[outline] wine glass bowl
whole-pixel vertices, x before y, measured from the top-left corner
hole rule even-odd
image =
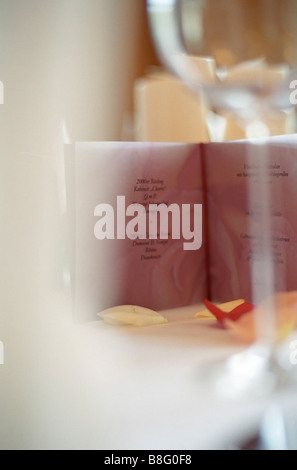
[[[290,83],[296,76],[294,72],[297,66],[297,3],[293,0],[148,0],[148,10],[154,40],[162,62],[196,92],[203,91],[211,107],[222,111],[231,110],[239,112],[257,108],[260,103],[276,110],[290,108]]]

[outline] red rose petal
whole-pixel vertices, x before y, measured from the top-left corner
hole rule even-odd
[[[247,302],[245,302],[234,309],[229,313],[228,318],[232,320],[233,321],[237,321],[244,315],[253,311],[255,307],[251,304]]]
[[[229,316],[219,308],[215,305],[206,299],[205,298],[204,303],[206,307],[216,318],[219,322],[223,322],[225,320],[229,318]]]
[[[243,303],[231,311],[232,312],[227,313],[223,311],[218,307],[211,302],[206,299],[205,298],[204,303],[206,307],[216,318],[220,323],[224,323],[225,320],[230,320],[235,322],[237,321],[244,315],[251,312],[255,307],[251,304],[247,302]]]

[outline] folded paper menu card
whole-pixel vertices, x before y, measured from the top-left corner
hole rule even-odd
[[[260,183],[261,155],[259,151],[262,142],[236,141],[238,142],[199,144],[134,143],[108,142],[80,143],[65,146],[66,179],[71,251],[71,278],[75,318],[79,321],[96,319],[98,312],[119,305],[137,305],[157,311],[200,303],[206,298],[214,302],[226,302],[239,298],[252,302],[252,282],[262,283],[260,277],[251,279],[251,260],[254,266],[261,253],[262,236],[256,225],[261,223],[261,202],[257,188]],[[269,208],[271,218],[275,280],[275,291],[296,290],[297,284],[297,135],[268,139],[265,147],[268,151],[268,164],[264,171],[271,189]]]

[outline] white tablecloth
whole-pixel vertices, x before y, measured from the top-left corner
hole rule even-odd
[[[227,332],[217,328],[214,321],[193,319],[198,306],[172,311],[163,312],[169,320],[169,325],[141,328],[108,326],[101,321],[85,324],[73,324],[71,316],[69,296],[63,293],[35,298],[27,291],[19,294],[30,299],[22,316],[11,307],[9,321],[2,323],[1,338],[5,347],[5,364],[0,366],[1,396],[0,449],[156,449],[161,450],[176,449],[216,449],[237,444],[254,430],[273,397],[237,401],[221,400],[201,381],[200,370],[209,361],[220,360],[244,347]],[[7,309],[18,303],[7,303]]]

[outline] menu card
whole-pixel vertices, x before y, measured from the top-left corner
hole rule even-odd
[[[137,305],[157,310],[179,307],[199,303],[206,297],[211,301],[226,302],[240,297],[252,302],[252,287],[255,282],[261,283],[261,279],[251,278],[251,262],[255,267],[263,242],[260,229],[262,208],[257,191],[253,193],[263,172],[260,151],[252,152],[257,142],[244,141],[200,144],[97,142],[84,142],[65,146],[65,164],[69,227],[69,242],[71,246],[71,279],[75,320],[82,321],[96,319],[96,314],[104,309],[118,305]],[[295,206],[297,199],[297,135],[268,139],[265,144],[268,158],[264,172],[268,180],[270,191],[269,212],[271,219],[271,235],[270,239],[275,275],[275,291],[294,290],[297,286],[297,222]]]

